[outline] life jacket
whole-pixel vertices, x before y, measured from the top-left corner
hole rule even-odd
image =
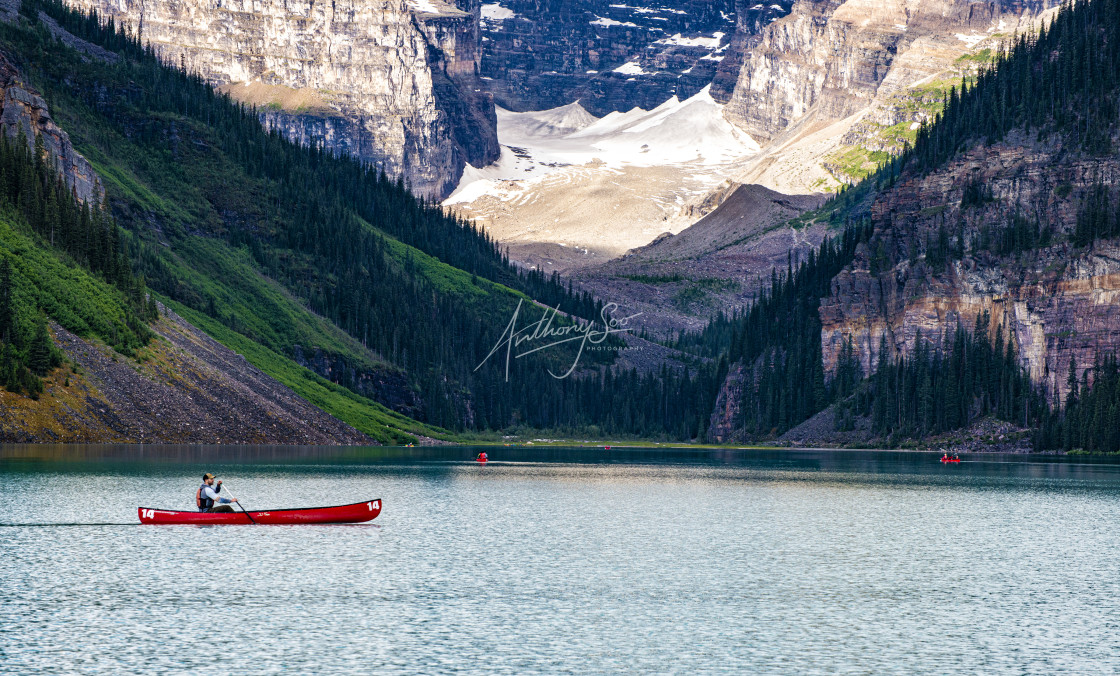
[[[211,498],[203,497],[202,490],[208,486],[204,483],[202,483],[196,493],[196,505],[200,511],[206,511],[213,507],[215,501]]]

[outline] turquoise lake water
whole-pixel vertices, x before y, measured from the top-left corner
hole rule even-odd
[[[148,447],[0,447],[0,673],[300,673],[444,673],[1087,674],[1120,672],[1120,463],[1026,456],[966,456],[960,466],[942,466],[934,454],[840,451],[672,451],[497,448],[486,467],[470,462],[474,449],[172,448]],[[137,506],[188,509],[204,471],[216,472],[250,509],[342,504],[381,498],[384,512],[370,524],[334,526],[135,526]]]

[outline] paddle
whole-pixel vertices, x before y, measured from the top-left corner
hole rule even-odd
[[[246,510],[242,503],[238,499],[237,504],[241,507],[242,511],[249,519],[252,523],[256,524],[256,523],[252,516]],[[232,499],[236,500],[236,496],[233,496],[231,491],[228,489],[228,485],[226,485],[227,492]]]

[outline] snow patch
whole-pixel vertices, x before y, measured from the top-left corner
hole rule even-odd
[[[988,36],[981,34],[970,34],[968,35],[957,33],[955,37],[966,44],[968,48],[972,48]]]
[[[497,3],[481,5],[481,18],[484,20],[503,20],[515,18],[516,14],[510,9],[503,7]]]
[[[440,13],[440,9],[430,0],[408,0],[409,6],[415,11],[423,13],[436,14]]]
[[[716,32],[710,37],[683,38],[682,34],[678,33],[670,37],[657,40],[654,44],[661,44],[682,46],[689,47],[702,47],[710,49],[717,49],[720,45],[721,41],[725,34],[722,32]]]
[[[621,22],[608,18],[597,16],[596,20],[589,22],[591,25],[595,25],[607,27],[615,26],[632,27],[638,28],[639,26],[631,22]]]
[[[639,63],[635,61],[636,62],[629,62],[612,70],[612,72],[627,75],[641,75],[650,74],[642,69]]]

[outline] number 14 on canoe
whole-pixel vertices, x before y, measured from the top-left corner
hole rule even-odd
[[[243,525],[255,524],[266,525],[328,524],[359,523],[370,521],[378,516],[382,507],[380,498],[368,501],[339,506],[267,510],[244,512],[205,512],[168,510],[142,507],[138,508],[138,514],[141,524],[150,524]]]

